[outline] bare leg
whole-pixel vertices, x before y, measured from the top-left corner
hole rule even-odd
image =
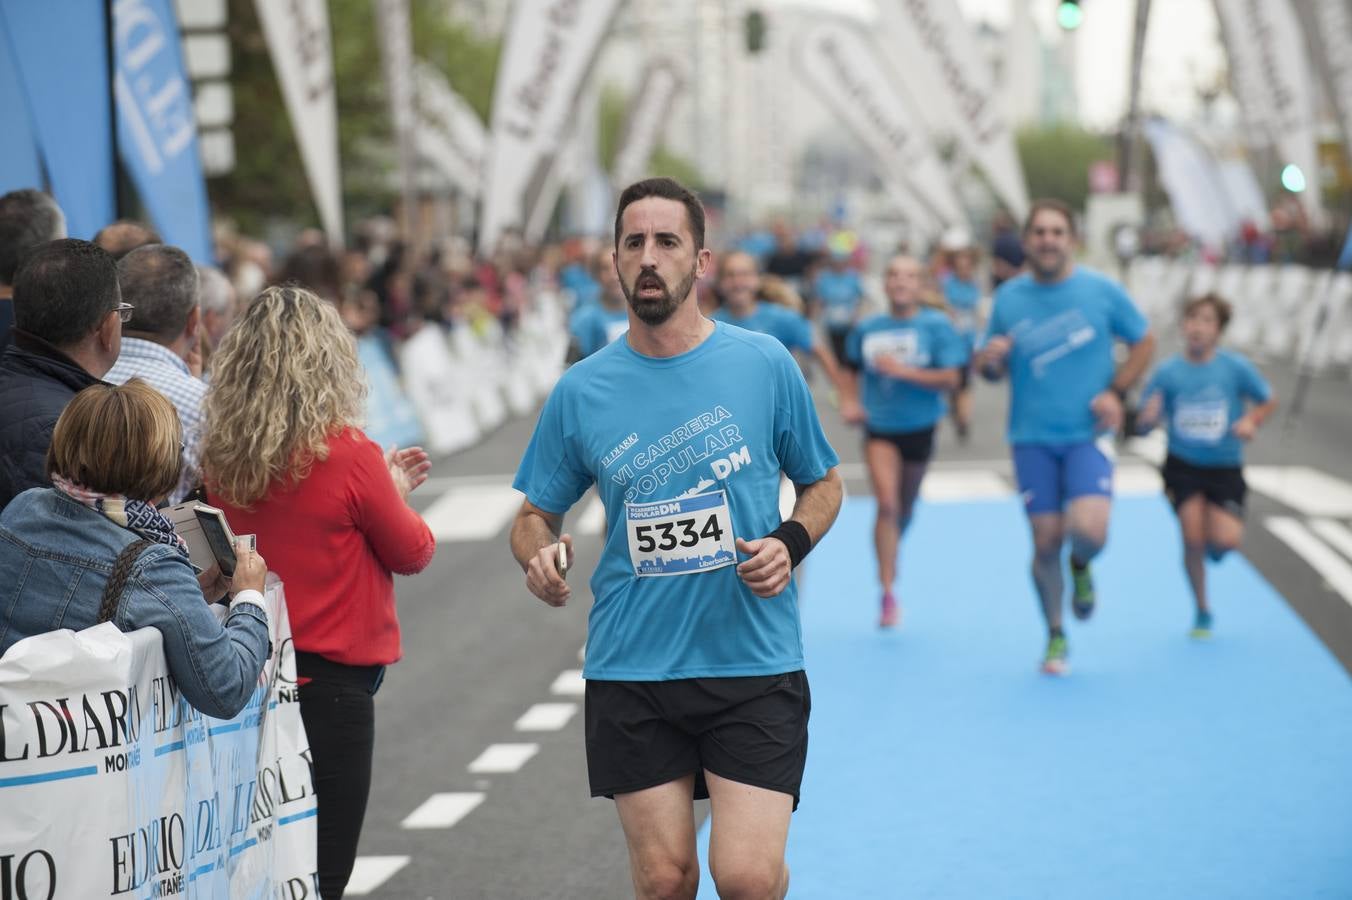
[[[1237,548],[1242,542],[1244,534],[1244,524],[1242,519],[1230,512],[1216,505],[1208,504],[1206,508],[1206,536],[1205,541],[1208,555],[1215,561],[1219,561],[1226,553]]]
[[[1064,587],[1064,579],[1061,563],[1061,550],[1064,538],[1063,516],[1058,513],[1042,513],[1029,516],[1034,546],[1034,556],[1032,566],[1032,575],[1049,631],[1058,633],[1062,627],[1062,611]]]
[[[721,900],[783,900],[788,890],[789,874],[784,855],[793,803],[792,795],[727,780],[706,770],[705,774],[711,801],[711,827],[709,865]]]
[[[1071,544],[1071,561],[1081,567],[1092,561],[1102,550],[1106,543],[1108,522],[1111,511],[1111,497],[1098,495],[1076,497],[1068,504],[1066,516],[1066,528]]]
[[[900,522],[902,511],[901,480],[903,463],[899,452],[893,444],[883,440],[866,440],[865,457],[877,505],[874,534],[880,584],[883,592],[890,592],[897,578],[897,558],[902,529]]]
[[[698,889],[699,866],[695,841],[695,827],[693,809],[694,773],[674,781],[644,790],[615,796],[616,807],[626,837],[636,898],[640,900],[693,900]]]
[[[899,529],[903,537],[913,517],[914,506],[919,494],[928,466],[928,462],[908,462],[903,460],[901,471]]]
[[[1205,554],[1206,550],[1206,519],[1207,505],[1204,495],[1194,494],[1180,504],[1177,509],[1183,545],[1185,570],[1194,596],[1196,609],[1201,612],[1208,611],[1206,588]]]

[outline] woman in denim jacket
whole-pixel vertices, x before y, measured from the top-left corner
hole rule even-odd
[[[136,541],[149,541],[136,555],[123,558],[119,580],[125,579],[120,596],[108,598],[114,606],[110,620],[123,632],[153,626],[161,632],[168,668],[186,701],[210,717],[232,718],[251,697],[269,653],[268,619],[261,592],[267,571],[263,558],[237,543],[234,579],[223,579],[217,567],[195,576],[182,541],[155,507],[177,484],[181,463],[181,428],[171,401],[137,378],[121,386],[93,385],[76,395],[55,425],[45,467],[55,487],[29,489],[14,499],[0,515],[0,654],[22,638],[64,628],[78,631],[98,623],[105,590],[123,550]],[[228,592],[233,598],[223,625],[209,608],[208,601]]]

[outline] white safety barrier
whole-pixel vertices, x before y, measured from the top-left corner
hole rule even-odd
[[[317,898],[315,799],[308,762],[309,750],[296,697],[294,655],[280,582],[271,576],[265,593],[271,621],[272,654],[246,709],[230,721],[205,717],[185,702],[168,672],[159,631],[151,627],[124,634],[108,623],[79,632],[57,631],[21,640],[0,657],[0,897],[27,900],[66,898],[253,897]]]
[[[1226,343],[1261,358],[1280,360],[1307,367],[1314,373],[1352,366],[1352,273],[1318,270],[1296,265],[1207,265],[1188,260],[1172,260],[1162,257],[1139,257],[1131,262],[1124,279],[1129,293],[1158,329],[1176,325],[1181,305],[1190,297],[1214,291],[1232,303],[1235,312],[1226,334]]]

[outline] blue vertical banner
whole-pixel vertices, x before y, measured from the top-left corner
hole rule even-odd
[[[21,88],[7,34],[0,34],[0,120],[6,123],[6,137],[0,141],[0,194],[23,188],[42,188],[45,183],[35,134],[33,133],[27,101]]]
[[[178,25],[169,0],[116,0],[113,6],[117,131],[120,156],[152,221],[166,242],[180,247],[197,263],[210,264],[213,260],[208,199],[200,160],[191,86],[183,64]]]
[[[1352,229],[1350,229],[1339,257],[1337,264],[1338,269],[1352,269]]]
[[[44,187],[40,181],[12,185],[10,180],[35,178],[33,148],[35,142],[48,177],[47,185],[66,215],[69,235],[87,239],[116,216],[106,13],[104,3],[97,0],[0,0],[0,53],[9,59],[0,65],[0,78],[14,78],[0,93],[5,125],[3,143],[15,142],[0,158],[6,169],[3,180],[7,187]],[[20,100],[25,108],[16,112],[9,105]]]

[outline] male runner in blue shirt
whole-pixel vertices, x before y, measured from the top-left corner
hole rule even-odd
[[[710,264],[700,200],[672,179],[656,178],[630,185],[621,196],[616,217],[614,262],[631,309],[629,333],[567,370],[546,402],[514,483],[527,496],[512,528],[511,545],[532,593],[552,607],[566,604],[571,591],[559,568],[560,542],[571,556],[571,535],[560,535],[564,513],[594,484],[607,511],[606,543],[591,580],[585,724],[591,794],[614,798],[628,846],[637,896],[694,898],[698,881],[693,798],[707,796],[713,801],[709,863],[721,895],[783,898],[789,885],[783,850],[804,767],[810,705],[792,569],[831,526],[843,496],[836,455],[826,440],[797,363],[776,339],[710,321],[699,313],[694,285]],[[796,484],[798,496],[791,518],[782,522],[777,508],[781,471]]]
[[[986,341],[977,362],[987,379],[1011,376],[1009,434],[1016,476],[1033,532],[1034,554],[1032,573],[1050,635],[1042,669],[1053,676],[1067,673],[1068,646],[1062,627],[1062,546],[1069,536],[1073,590],[1072,608],[1078,619],[1089,618],[1096,598],[1088,564],[1105,545],[1111,504],[1114,451],[1113,434],[1123,422],[1122,397],[1148,365],[1155,343],[1143,316],[1117,282],[1073,262],[1072,251],[1076,236],[1071,208],[1057,200],[1039,200],[1033,204],[1022,233],[1029,271],[1005,282],[996,293]],[[1123,364],[1114,370],[1113,341],[1126,342],[1131,348]]]

